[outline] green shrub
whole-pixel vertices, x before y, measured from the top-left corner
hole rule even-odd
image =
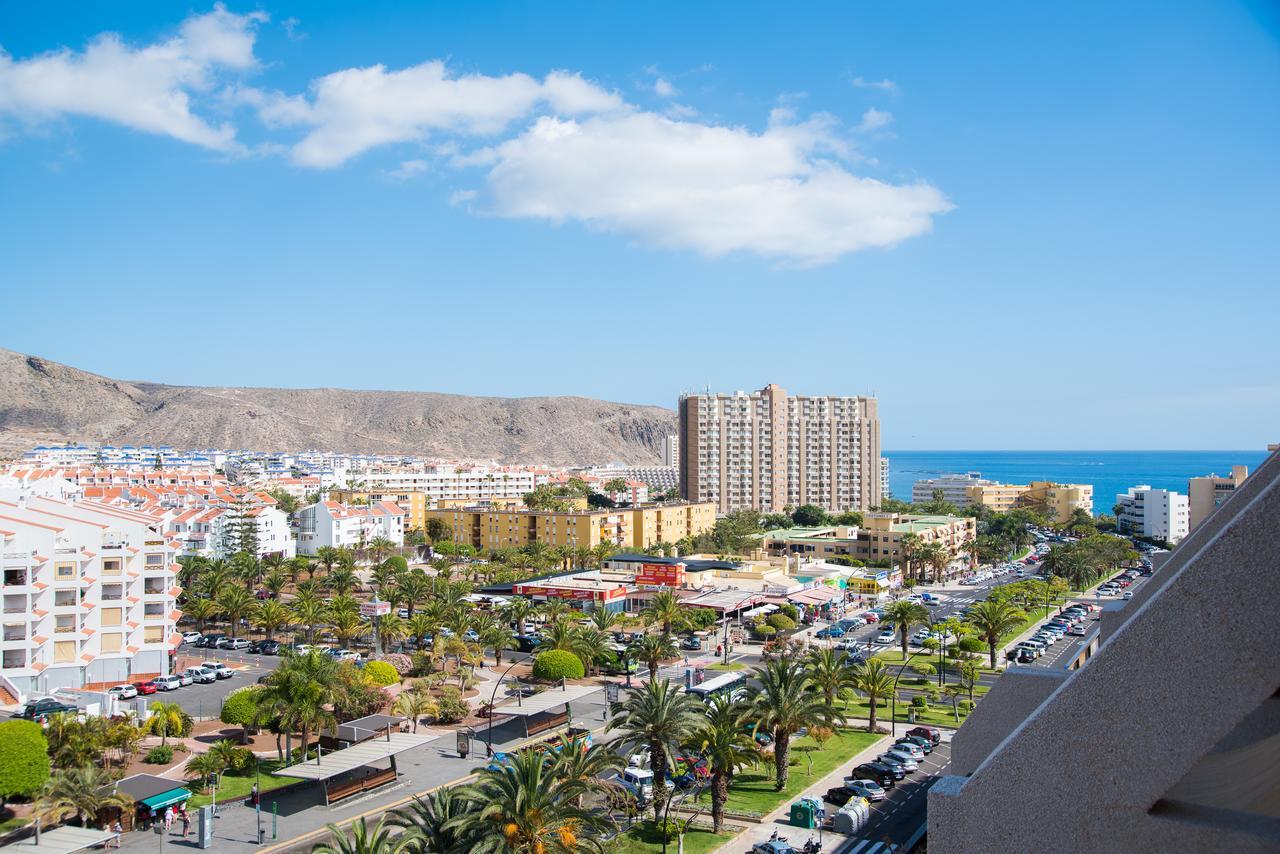
[[[235,690],[225,698],[219,719],[224,723],[241,726],[247,731],[256,729],[262,725],[261,719],[262,715],[258,703],[258,698],[261,688],[257,686],[250,686]]]
[[[407,572],[409,568],[407,560],[402,555],[392,555],[385,560],[383,564],[391,566],[396,574]]]
[[[936,702],[939,696],[938,689],[931,687],[924,689],[924,695],[929,702]]]
[[[376,686],[383,687],[398,684],[401,680],[400,676],[395,667],[387,662],[379,660],[374,660],[364,664],[363,671],[366,679]]]
[[[564,650],[550,650],[539,654],[535,657],[532,674],[535,679],[547,681],[557,681],[561,679],[582,679],[586,671],[582,662],[574,653]]]
[[[768,616],[766,623],[778,631],[788,631],[793,630],[796,626],[795,620],[785,614],[780,613],[774,613]]]
[[[935,667],[931,664],[926,662],[917,661],[911,665],[911,669],[923,677],[927,678],[935,675],[936,671]]]
[[[50,761],[47,742],[41,725],[32,721],[18,720],[8,720],[0,724],[0,800],[16,797],[32,795],[38,791],[50,775]]]
[[[979,653],[985,650],[985,645],[980,638],[969,636],[961,638],[954,646],[959,650],[966,653]]]
[[[966,699],[961,701],[957,704],[960,711],[967,713],[972,711],[975,705],[972,701]]]
[[[167,764],[173,761],[173,747],[167,745],[157,745],[153,747],[146,753],[143,762],[150,764]]]
[[[752,626],[751,632],[756,636],[767,640],[777,634],[778,629],[766,623],[757,623]]]
[[[780,606],[779,611],[778,612],[786,616],[794,622],[799,620],[799,609],[794,605],[790,603],[786,603]],[[698,609],[701,610],[710,610],[708,609]],[[710,612],[713,614],[716,612]]]
[[[926,697],[921,695],[915,695],[911,701],[911,706],[916,709],[921,710],[928,710],[928,701]]]
[[[443,690],[437,702],[438,711],[435,717],[438,724],[453,724],[462,720],[470,713],[470,707],[461,697],[460,692],[451,686]],[[581,669],[581,661],[578,665]]]

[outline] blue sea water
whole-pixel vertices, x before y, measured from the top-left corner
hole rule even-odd
[[[1233,465],[1247,465],[1251,473],[1268,456],[1264,451],[885,451],[890,461],[889,481],[893,498],[910,501],[914,481],[946,474],[960,474],[977,471],[985,478],[1002,482],[1022,484],[1037,480],[1094,485],[1094,513],[1110,513],[1116,496],[1139,484],[1187,493],[1189,478],[1211,474],[1227,475]]]

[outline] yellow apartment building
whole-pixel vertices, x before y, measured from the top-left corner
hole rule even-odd
[[[429,502],[428,495],[424,491],[375,489],[369,490],[337,488],[328,491],[328,500],[339,502],[348,506],[359,505],[370,505],[385,501],[393,502],[408,513],[406,529],[423,529],[425,525],[425,515]]]
[[[710,502],[655,505],[642,507],[590,510],[552,511],[492,507],[438,508],[424,511],[424,519],[437,518],[450,525],[456,542],[467,542],[482,552],[507,546],[516,547],[540,541],[548,545],[592,548],[605,541],[623,549],[643,549],[661,542],[673,543],[683,538],[706,532],[714,526],[716,514],[715,504]]]
[[[1039,511],[1052,521],[1061,523],[1066,521],[1077,508],[1093,515],[1093,487],[1089,484],[1062,484],[1050,482],[1032,482],[1026,488],[1019,504]]]

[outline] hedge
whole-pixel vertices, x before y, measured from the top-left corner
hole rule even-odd
[[[398,684],[402,679],[394,666],[384,661],[374,660],[366,663],[362,669],[366,679],[376,686],[383,687]]]
[[[47,742],[41,725],[31,721],[19,720],[10,720],[0,723],[0,799],[31,795],[38,792],[50,775],[50,761],[47,751]]]
[[[261,716],[257,696],[262,689],[257,686],[249,686],[231,692],[224,701],[220,715],[220,719],[223,723],[240,726],[246,729],[257,728]]]
[[[534,678],[547,681],[557,681],[561,679],[582,679],[586,673],[583,663],[574,653],[564,650],[550,650],[539,654],[535,657],[532,673]]]
[[[766,623],[778,631],[790,631],[796,627],[795,620],[788,616],[782,613],[775,613],[768,616]]]

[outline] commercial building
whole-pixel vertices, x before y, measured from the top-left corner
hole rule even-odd
[[[1204,477],[1191,478],[1188,482],[1189,526],[1192,531],[1233,494],[1235,490],[1243,484],[1248,475],[1248,468],[1244,466],[1233,466],[1230,476],[1220,478],[1215,473]]]
[[[770,556],[791,555],[820,560],[841,555],[865,562],[889,561],[892,566],[904,562],[902,543],[905,535],[914,534],[921,543],[941,543],[953,557],[952,569],[944,570],[944,575],[959,571],[964,566],[963,545],[977,536],[976,520],[968,517],[913,515],[871,512],[865,514],[863,527],[841,526],[807,528],[803,527],[773,530],[757,535],[762,551]]]
[[[1190,514],[1188,497],[1173,491],[1152,488],[1148,484],[1129,488],[1126,494],[1117,495],[1117,526],[1120,531],[1162,542],[1175,543],[1186,537],[1190,529]]]
[[[366,506],[350,506],[332,501],[322,501],[300,509],[294,514],[297,525],[297,549],[300,554],[313,555],[323,546],[354,549],[362,548],[375,539],[386,539],[397,547],[404,546],[407,513],[396,504],[386,501]]]
[[[1017,854],[1041,851],[1187,851],[1276,852],[1278,844],[1276,793],[1280,788],[1280,768],[1270,752],[1280,739],[1280,656],[1274,655],[1275,602],[1280,600],[1280,540],[1274,534],[1280,514],[1280,459],[1273,453],[1216,512],[1161,561],[1131,601],[1114,601],[1103,607],[1091,657],[1052,667],[1013,667],[1003,674],[952,738],[949,772],[928,789],[927,829],[929,854]],[[1232,620],[1205,620],[1205,614],[1232,614]]]
[[[483,551],[506,547],[518,547],[537,541],[548,545],[592,548],[604,541],[621,548],[642,549],[661,543],[672,543],[710,530],[715,524],[715,506],[708,502],[695,503],[681,502],[630,508],[590,510],[548,511],[511,507],[478,506],[427,510],[426,518],[438,518],[452,528],[454,541],[468,543]]]
[[[84,500],[71,500],[26,489],[0,491],[0,551],[4,559],[1,592],[3,629],[0,638],[0,691],[14,702],[59,688],[102,686],[169,674],[172,654],[181,639],[175,630],[178,619],[175,544],[165,536],[161,523],[151,515]]]
[[[789,396],[782,387],[772,384],[759,391],[728,394],[685,394],[679,401],[680,488],[685,500],[714,502],[721,514],[749,507],[764,512],[780,512],[789,505],[815,504],[832,511],[867,510],[880,505],[882,493],[880,426],[876,398]]]
[[[997,512],[1006,512],[1021,507],[1036,510],[1054,522],[1066,522],[1077,508],[1093,515],[1093,487],[1089,484],[1064,484],[1045,481],[1035,481],[1027,485],[1009,484],[983,479],[977,471],[919,480],[912,485],[912,503],[923,503],[931,501],[937,492],[946,501],[958,507],[985,506]]]

